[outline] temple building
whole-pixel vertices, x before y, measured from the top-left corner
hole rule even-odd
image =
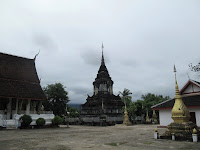
[[[35,62],[36,56],[34,59],[30,59],[11,55],[3,53],[0,53],[0,110],[0,127],[5,127],[12,126],[17,128],[20,124],[19,123],[19,119],[22,115],[26,114],[31,116],[33,120],[32,125],[35,125],[35,120],[41,117],[45,119],[47,124],[51,122],[49,121],[55,116],[50,112],[45,112],[41,110],[42,106],[42,103],[46,98],[40,85],[40,81],[37,74],[35,66]]]
[[[118,94],[117,96],[113,94],[113,83],[114,83],[111,78],[105,64],[103,52],[103,44],[102,46],[102,55],[101,64],[94,82],[93,83],[93,95],[91,96],[88,95],[87,100],[86,98],[86,103],[81,106],[81,116],[84,123],[95,123],[97,124],[101,122],[102,118],[104,119],[104,122],[109,123],[114,123],[112,124],[118,123],[122,123],[123,121],[123,117],[122,108],[124,104]]]

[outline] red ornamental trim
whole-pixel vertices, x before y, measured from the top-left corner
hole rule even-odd
[[[195,92],[185,93],[183,93],[183,95],[186,94],[199,93],[200,93],[200,91]]]
[[[200,86],[193,82],[189,80],[185,85],[180,91],[180,93],[182,93],[190,83],[197,86],[198,87],[200,87]]]
[[[152,108],[152,110],[165,110],[172,109],[172,107],[168,107],[164,108]]]
[[[172,107],[169,107],[165,108],[152,108],[152,110],[168,110],[172,109]],[[198,106],[185,106],[188,108],[200,108],[200,105],[196,105]]]

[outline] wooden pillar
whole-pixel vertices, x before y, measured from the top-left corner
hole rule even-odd
[[[9,103],[7,105],[7,114],[6,118],[9,119],[10,119],[11,112],[12,110],[11,111],[12,98],[9,98]]]
[[[30,105],[31,99],[28,99],[26,106],[26,115],[30,114]]]

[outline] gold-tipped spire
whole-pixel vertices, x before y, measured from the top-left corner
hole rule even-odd
[[[189,111],[185,105],[182,99],[182,97],[179,90],[177,81],[176,76],[176,68],[174,64],[175,80],[175,98],[175,102],[171,112],[172,113],[172,117],[171,118],[175,121],[168,125],[168,130],[163,134],[162,138],[168,138],[172,136],[173,135],[175,135],[178,140],[178,138],[185,139],[190,139],[194,128],[198,129],[197,128],[196,124],[193,123],[189,121],[190,117],[190,115]]]
[[[172,109],[172,118],[174,121],[175,122],[179,123],[188,122],[190,117],[189,111],[185,105],[182,100],[182,97],[180,93],[176,77],[176,68],[174,64],[175,80],[175,92],[176,90],[175,95],[176,93],[175,98],[175,103]]]

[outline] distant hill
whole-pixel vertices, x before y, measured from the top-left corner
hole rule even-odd
[[[73,107],[79,110],[81,109],[81,104],[67,104],[71,107]]]

